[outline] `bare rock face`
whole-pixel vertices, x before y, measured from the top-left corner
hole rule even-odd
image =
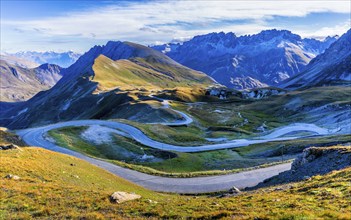
[[[154,46],[155,49],[161,51],[174,60],[186,66],[203,72],[214,78],[217,82],[230,88],[241,89],[264,87],[268,85],[276,85],[282,81],[294,76],[301,71],[302,71],[312,58],[321,53],[333,43],[338,38],[334,37],[329,38],[324,41],[303,38],[286,30],[274,30],[266,30],[254,35],[237,36],[233,33],[212,33],[193,37],[191,40],[180,43],[172,43]]]
[[[118,191],[116,192],[114,192],[110,197],[110,201],[113,203],[117,203],[119,204],[127,201],[134,200],[141,198],[141,196],[133,193],[130,193]]]
[[[314,160],[317,157],[311,152],[310,148],[306,148],[308,149],[304,149],[302,155],[295,159],[293,163],[292,162],[292,166],[291,170],[296,170],[303,165]]]
[[[304,181],[308,181],[312,177],[316,175],[323,175],[335,170],[340,170],[351,166],[351,146],[338,146],[334,147],[311,147],[304,150],[303,152],[292,164],[291,170],[283,172],[276,176],[270,178],[259,184],[255,188],[264,187],[278,184],[282,184],[291,182]]]
[[[241,192],[239,189],[234,186],[229,190],[230,195],[231,194],[240,194]]]

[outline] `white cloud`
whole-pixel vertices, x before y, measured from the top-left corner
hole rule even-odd
[[[336,25],[332,27],[324,27],[316,31],[299,31],[302,32],[302,36],[306,37],[321,38],[328,36],[340,35],[338,36],[340,36],[346,32],[347,32],[347,30],[351,28],[351,19],[347,21],[347,22]]]
[[[250,34],[259,32],[260,30],[270,28],[266,21],[275,16],[302,17],[314,12],[323,12],[350,13],[350,3],[345,1],[238,1],[164,1],[133,3],[125,3],[122,5],[112,5],[79,12],[71,12],[63,16],[47,18],[36,20],[17,21],[1,20],[2,27],[10,27],[14,30],[20,31],[26,33],[34,33],[43,37],[70,37],[94,39],[125,40],[136,41],[142,43],[152,43],[156,41],[169,41],[176,38],[186,37],[217,31],[222,31],[227,32],[232,31],[238,34]],[[325,30],[321,30],[320,34],[324,34],[335,33],[327,28]],[[232,22],[230,21],[242,20],[246,22]]]

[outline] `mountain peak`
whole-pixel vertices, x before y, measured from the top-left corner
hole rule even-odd
[[[223,85],[240,89],[254,86],[259,84],[248,83],[244,80],[251,78],[262,83],[270,85],[274,85],[290,77],[303,70],[310,60],[321,53],[333,43],[336,39],[332,38],[325,42],[310,38],[302,39],[299,35],[295,34],[288,30],[282,30],[272,29],[262,31],[256,34],[237,37],[232,32],[228,33],[220,32],[197,36],[181,45],[167,45],[154,47],[176,61],[186,66],[206,73]]]
[[[320,54],[309,63],[304,70],[294,77],[285,81],[280,85],[283,87],[293,89],[305,87],[326,85],[341,84],[345,83],[346,84],[350,84],[351,74],[350,64],[351,58],[351,28],[347,33],[343,34],[340,38],[331,44],[330,47],[325,50],[324,53]]]
[[[58,65],[54,64],[45,63],[43,64],[42,64],[38,67],[36,68],[44,69],[45,70],[54,68],[61,69],[63,68]]]
[[[331,41],[333,41],[337,40],[340,36],[339,35],[336,35],[332,36],[327,36],[323,41],[325,42],[333,40]]]
[[[192,41],[201,42],[208,42],[217,43],[221,41],[225,42],[230,41],[231,41],[237,38],[235,34],[232,32],[225,33],[223,32],[213,32],[208,34],[195,36],[192,40]]]
[[[272,29],[268,30],[264,30],[257,34],[251,36],[256,40],[267,41],[268,41],[274,38],[278,38],[279,37],[283,39],[289,40],[294,42],[302,40],[301,39],[301,37],[299,35],[295,34],[288,30],[283,30]]]

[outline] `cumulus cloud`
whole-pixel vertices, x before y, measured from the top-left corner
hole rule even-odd
[[[350,6],[348,1],[289,1],[285,0],[281,1],[194,1],[179,0],[181,1],[161,1],[125,2],[123,4],[111,5],[106,6],[89,10],[70,12],[62,16],[50,17],[39,19],[21,21],[1,20],[2,25],[17,30],[25,31],[29,32],[35,30],[48,37],[80,36],[82,38],[106,39],[111,40],[115,39],[135,41],[142,43],[149,44],[159,41],[167,42],[173,39],[186,38],[199,34],[203,34],[216,31],[233,32],[239,35],[256,33],[263,29],[271,28],[268,21],[276,16],[295,17],[303,17],[311,13],[323,12],[346,13],[350,13]],[[346,29],[343,26],[334,30],[330,29],[321,30],[320,34],[328,34]],[[306,35],[312,35],[306,32]]]
[[[303,36],[306,37],[319,38],[323,38],[327,36],[332,36],[337,35],[341,36],[344,33],[349,29],[351,28],[351,19],[346,22],[336,25],[332,27],[324,27],[316,31],[303,31]]]

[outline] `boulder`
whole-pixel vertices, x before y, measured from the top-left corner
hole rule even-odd
[[[134,200],[141,198],[141,196],[133,193],[130,193],[118,191],[116,192],[114,192],[110,197],[110,201],[114,203],[122,203],[127,201]]]
[[[8,179],[19,180],[20,178],[20,177],[16,175],[9,174],[4,177]]]
[[[231,194],[238,194],[242,192],[237,188],[234,186],[229,190],[230,195]]]
[[[6,145],[0,145],[0,150],[5,150],[18,149],[19,147],[17,145],[13,144],[10,144]]]

